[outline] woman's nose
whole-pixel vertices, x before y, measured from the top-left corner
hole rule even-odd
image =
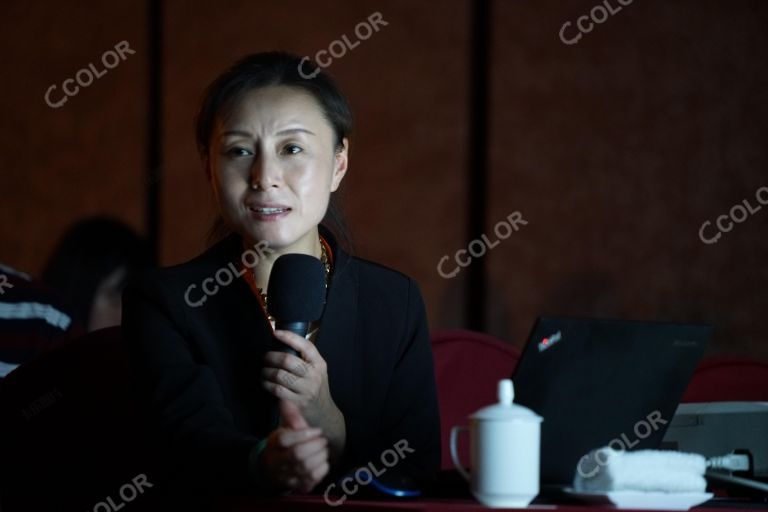
[[[281,172],[276,162],[272,159],[261,156],[254,161],[251,173],[251,187],[255,189],[260,189],[265,190],[272,187],[279,187]]]

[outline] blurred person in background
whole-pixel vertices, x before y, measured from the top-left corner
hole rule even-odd
[[[108,217],[96,216],[77,221],[61,238],[49,259],[42,274],[42,281],[60,294],[71,306],[78,321],[90,332],[98,329],[120,325],[122,312],[122,293],[129,278],[137,271],[150,267],[151,259],[147,243],[124,222]]]
[[[81,325],[74,320],[72,310],[57,294],[26,274],[4,265],[0,265],[0,378],[3,378],[21,364],[31,359],[41,352],[67,340],[75,338],[83,333]]]

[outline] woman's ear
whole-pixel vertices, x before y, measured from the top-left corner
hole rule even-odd
[[[342,141],[342,147],[337,149],[335,153],[334,163],[334,167],[331,186],[331,192],[335,192],[338,188],[347,171],[348,165],[348,155],[349,141],[345,136]]]

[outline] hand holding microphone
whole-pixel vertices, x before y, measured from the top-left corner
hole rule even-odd
[[[332,462],[338,460],[346,445],[346,425],[344,415],[332,398],[329,385],[326,362],[311,342],[289,331],[276,331],[276,337],[303,355],[304,359],[282,352],[269,352],[265,355],[262,376],[265,389],[280,400],[281,408],[286,401],[297,407],[310,426],[321,428],[324,436],[329,440],[330,458]]]
[[[281,411],[285,409],[285,401],[297,407],[309,426],[320,427],[330,443],[331,458],[335,459],[343,451],[346,441],[346,433],[344,416],[331,398],[326,362],[313,343],[305,339],[310,324],[322,316],[326,296],[325,271],[321,262],[317,258],[300,254],[289,254],[279,257],[274,263],[270,277],[268,291],[268,301],[270,312],[275,318],[275,337],[279,346],[265,355],[262,373],[263,385],[268,392],[279,399]]]
[[[311,425],[318,425],[322,417],[329,414],[335,406],[331,398],[328,383],[326,362],[317,350],[314,344],[305,338],[311,323],[320,319],[324,310],[326,290],[324,266],[318,258],[302,254],[287,254],[279,257],[274,263],[269,280],[268,299],[269,311],[275,318],[275,349],[266,354],[262,373],[265,388],[280,400],[289,400],[297,405]]]

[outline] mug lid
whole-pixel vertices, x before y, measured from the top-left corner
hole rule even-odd
[[[528,408],[514,403],[514,387],[511,379],[501,379],[498,384],[498,403],[480,409],[471,415],[469,418],[483,420],[513,420],[533,422],[540,422],[544,419]]]

